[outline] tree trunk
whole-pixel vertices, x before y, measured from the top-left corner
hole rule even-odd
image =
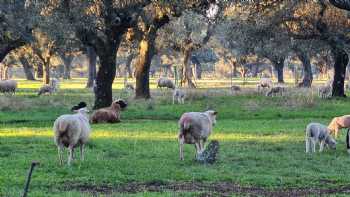
[[[95,103],[95,104],[94,108],[97,109],[109,106],[112,102],[113,97],[112,96],[112,86],[116,73],[116,48],[110,47],[110,49],[108,50],[97,52],[100,59],[100,63],[96,79]]]
[[[136,83],[136,87],[135,98],[139,99],[143,98],[147,99],[151,97],[150,93],[149,84],[149,72],[151,64],[152,58],[154,56],[155,52],[154,46],[155,38],[155,34],[156,32],[154,30],[154,36],[151,31],[148,36],[145,35],[143,39],[142,39],[140,43],[138,60],[136,64],[135,73]]]
[[[192,73],[191,65],[189,61],[192,51],[192,47],[188,47],[188,48],[184,50],[184,55],[183,68],[183,72],[184,72],[182,76],[183,76],[182,84],[187,84],[189,88],[196,88],[196,87],[192,80],[192,76],[193,72]]]
[[[35,75],[37,75],[34,77],[38,78],[42,78],[43,76],[43,64],[42,63],[38,63]]]
[[[201,79],[202,77],[202,67],[197,57],[196,56],[192,56],[191,59],[192,63],[196,64],[195,65],[195,67],[196,73],[195,71],[196,77],[197,79]]]
[[[128,73],[128,77],[131,78],[133,77],[132,69],[131,68],[131,64],[134,57],[134,54],[130,53],[127,58],[125,65],[125,68],[127,72],[125,73]]]
[[[92,47],[87,47],[87,55],[89,59],[88,72],[88,79],[86,87],[89,88],[93,87],[94,82],[96,78],[96,61],[97,59],[95,51]]]
[[[35,78],[33,72],[33,68],[25,57],[21,56],[19,59],[19,60],[21,63],[23,67],[24,72],[27,80],[35,80]]]
[[[4,80],[8,80],[9,78],[9,67],[8,66],[4,66],[3,73],[3,78]]]
[[[332,96],[335,97],[346,97],[346,95],[344,93],[344,82],[346,71],[346,67],[348,63],[349,59],[348,54],[343,49],[336,46],[332,46],[332,50],[331,50],[333,57],[335,61],[334,66],[334,78],[332,86]]]
[[[272,61],[277,72],[277,75],[278,83],[284,83],[284,71],[283,73],[284,67],[284,63],[285,57],[281,57],[277,58]]]
[[[66,79],[71,79],[71,72],[72,64],[74,57],[75,56],[68,54],[70,55],[63,54],[61,57],[64,63],[64,73],[63,78]]]
[[[302,82],[297,85],[300,87],[311,87],[311,86],[313,79],[311,66],[309,57],[308,56],[305,52],[301,51],[297,53],[299,59],[303,64],[303,69],[304,69]]]
[[[43,79],[43,83],[45,84],[49,84],[50,82],[50,62],[45,62],[44,65]]]

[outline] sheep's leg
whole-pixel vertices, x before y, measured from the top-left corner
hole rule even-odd
[[[73,146],[69,146],[68,148],[69,152],[68,162],[68,166],[70,166],[73,159],[73,151],[74,147]]]
[[[195,143],[196,153],[196,158],[198,158],[201,153],[201,149],[200,140],[199,141]]]
[[[174,106],[175,103],[175,96],[173,96],[173,97],[172,101]]]
[[[179,139],[179,146],[180,160],[184,160],[184,155],[183,151],[184,143],[184,136],[180,136]]]
[[[309,153],[310,143],[310,139],[307,137],[305,141],[306,153]]]
[[[181,99],[182,103],[183,105],[184,103],[184,98]]]
[[[60,145],[56,148],[58,148],[58,157],[60,165],[63,165],[63,161],[62,157],[63,153],[63,146]]]
[[[320,148],[319,146],[319,152],[322,152],[324,148],[324,143],[326,142],[322,141],[319,143]]]
[[[81,144],[80,147],[80,151],[81,161],[84,161],[84,144]]]
[[[314,139],[311,139],[312,149],[313,147],[313,152],[316,152],[316,143]]]

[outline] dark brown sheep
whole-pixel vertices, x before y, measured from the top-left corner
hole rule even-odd
[[[121,110],[127,107],[127,103],[125,101],[121,100],[117,100],[113,102],[110,107],[102,108],[95,111],[91,117],[91,123],[95,124],[96,123],[115,123],[120,122],[120,114]]]

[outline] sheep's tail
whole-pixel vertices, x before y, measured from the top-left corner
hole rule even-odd
[[[347,150],[349,154],[350,152],[350,141],[349,143],[350,138],[349,140],[350,136],[349,138],[350,129],[347,130],[346,140]]]

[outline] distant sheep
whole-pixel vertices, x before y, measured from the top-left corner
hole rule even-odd
[[[38,96],[42,95],[43,94],[50,94],[50,95],[58,91],[59,85],[59,80],[55,78],[51,79],[51,80],[49,85],[45,85],[40,88],[38,92]]]
[[[125,89],[129,90],[133,90],[131,91],[135,90],[134,85],[130,83],[126,83],[125,85]]]
[[[266,87],[267,89],[272,87],[273,83],[271,79],[269,78],[261,78],[258,84],[257,85],[258,92],[260,92],[262,88],[263,91]]]
[[[172,89],[175,89],[175,85],[173,81],[167,78],[161,77],[163,78],[159,78],[157,82],[157,87],[160,88],[164,87]]]
[[[276,87],[272,87],[266,94],[266,96],[270,96],[274,97],[272,96],[277,96],[279,93],[280,97],[281,95],[282,97],[285,90],[285,88],[283,87],[278,86]]]
[[[216,118],[217,112],[210,110],[205,112],[192,112],[184,113],[181,117],[179,121],[179,126],[180,128],[178,136],[180,152],[180,160],[184,160],[183,152],[183,148],[184,144],[195,144],[196,152],[197,159],[204,150],[204,144],[209,136],[212,132],[212,128],[216,123]]]
[[[232,95],[234,93],[242,91],[241,90],[241,88],[240,87],[236,85],[232,85],[230,89],[231,89],[231,90]]]
[[[325,144],[331,148],[334,149],[336,148],[336,142],[332,137],[329,132],[329,129],[324,125],[317,123],[311,123],[307,125],[306,130],[305,142],[306,148],[306,153],[309,153],[310,151],[315,152],[316,147],[316,143],[319,142],[319,152],[322,152]]]
[[[343,128],[350,128],[350,115],[346,115],[342,116],[333,118],[329,125],[328,126],[329,131],[330,129],[331,134],[334,134],[335,138],[337,138],[339,130]]]
[[[178,89],[176,88],[173,92],[173,104],[175,104],[175,99],[178,103],[183,104],[184,104],[184,102],[186,94],[184,90]]]
[[[87,113],[88,113],[86,106],[86,104],[82,102],[80,106],[76,106],[72,108],[76,114],[68,114],[59,116],[55,121],[53,126],[54,132],[54,141],[58,148],[59,161],[62,166],[63,162],[62,156],[63,152],[63,147],[67,147],[69,151],[68,164],[70,166],[73,159],[73,152],[75,147],[80,146],[80,152],[82,162],[84,159],[84,146],[88,141],[91,130]]]
[[[113,102],[110,107],[107,107],[96,110],[91,117],[91,121],[93,124],[98,123],[115,123],[120,122],[120,116],[121,110],[127,107],[127,103],[125,101],[121,100],[117,100]]]
[[[331,95],[332,91],[332,87],[327,85],[325,86],[320,86],[318,89],[318,96],[321,98],[329,98]]]
[[[11,94],[15,94],[17,87],[17,82],[14,80],[3,80],[1,81],[0,82],[0,93],[2,93],[7,94],[5,93]]]

